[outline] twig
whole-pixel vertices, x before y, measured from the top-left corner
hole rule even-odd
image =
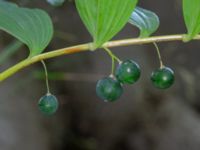
[[[81,52],[91,50],[92,48],[91,43],[86,43],[88,44],[84,44],[66,48],[56,50],[38,55],[31,58],[26,59],[22,61],[10,68],[1,73],[0,74],[0,81],[2,81],[6,79],[12,75],[26,67],[39,61],[64,55]],[[160,42],[175,41],[183,41],[184,37],[184,34],[180,34],[178,35],[171,35],[161,36],[157,36],[146,38],[138,38],[126,39],[122,40],[112,41],[106,43],[101,47],[116,47],[123,46],[134,45],[152,43],[156,42],[156,43]],[[200,40],[200,35],[199,35],[195,37],[194,40]]]

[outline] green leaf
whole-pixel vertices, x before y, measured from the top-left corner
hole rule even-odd
[[[159,18],[158,17],[154,12],[138,7],[136,7],[133,12],[130,18],[129,23],[139,28],[140,30],[140,38],[148,37],[157,30],[160,24]]]
[[[191,40],[193,38],[198,34],[200,33],[200,0],[183,0],[183,13],[185,22],[187,29],[187,34],[184,40],[187,41]]]
[[[37,9],[20,8],[15,4],[3,1],[0,1],[0,30],[2,30],[10,34],[22,42],[27,45],[30,51],[30,57],[34,56],[41,53],[46,47],[49,43],[52,38],[53,32],[53,26],[50,18],[47,13],[41,10]]]
[[[106,42],[112,38],[124,27],[128,20],[132,12],[136,5],[138,0],[76,0],[76,5],[81,18],[92,36],[94,41],[94,49],[99,47]]]

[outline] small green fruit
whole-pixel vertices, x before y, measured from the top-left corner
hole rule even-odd
[[[39,110],[43,113],[47,115],[51,115],[55,113],[57,111],[58,107],[59,104],[57,99],[54,95],[48,94],[40,98],[40,99],[38,103]]]
[[[173,70],[167,67],[163,67],[165,68],[160,68],[152,72],[151,79],[152,82],[154,86],[160,89],[166,89],[172,86],[174,82],[175,79]]]
[[[140,77],[141,73],[140,68],[138,64],[132,60],[125,60],[127,61],[123,61],[118,67],[115,73],[115,75],[117,79],[118,80],[122,83],[132,84],[136,82]]]
[[[47,0],[47,2],[53,6],[57,7],[62,5],[65,1],[66,0]]]
[[[120,83],[121,82],[119,82],[111,77],[106,77],[102,79],[97,82],[96,88],[96,92],[99,97],[107,102],[112,102],[117,100],[122,95],[123,91],[123,89]]]

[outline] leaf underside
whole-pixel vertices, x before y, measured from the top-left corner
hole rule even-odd
[[[30,57],[41,53],[46,47],[49,43],[52,38],[53,34],[53,27],[52,22],[50,18],[47,13],[41,10],[37,9],[31,9],[18,7],[16,4],[0,0],[0,30],[2,30],[10,34],[22,42],[27,45],[30,51]]]
[[[183,0],[183,13],[185,22],[187,29],[187,34],[184,40],[184,41],[188,41],[192,39],[197,35],[200,33],[200,0]]]
[[[159,18],[158,17],[154,12],[138,7],[136,7],[133,12],[129,20],[129,23],[139,28],[140,30],[140,38],[143,38],[148,37],[155,32],[158,28],[160,24]]]
[[[96,48],[100,47],[106,42],[115,36],[125,25],[129,19],[130,16],[137,3],[138,0],[76,0],[76,5],[81,18],[88,30],[92,36],[94,41],[94,47]]]

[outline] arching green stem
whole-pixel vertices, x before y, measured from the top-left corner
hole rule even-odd
[[[24,60],[15,65],[0,73],[0,82],[3,81],[17,72],[28,66],[37,62],[43,60],[60,56],[69,54],[82,52],[86,51],[91,50],[91,43],[86,43],[88,44],[85,44],[69,47],[56,50],[49,52],[44,53]],[[176,35],[171,35],[157,36],[146,38],[135,38],[112,41],[106,43],[101,47],[116,47],[132,45],[137,45],[151,43],[156,42],[156,43],[160,42],[177,41],[183,41],[185,34],[180,34]],[[200,40],[200,35],[198,35],[193,39],[196,40]]]

